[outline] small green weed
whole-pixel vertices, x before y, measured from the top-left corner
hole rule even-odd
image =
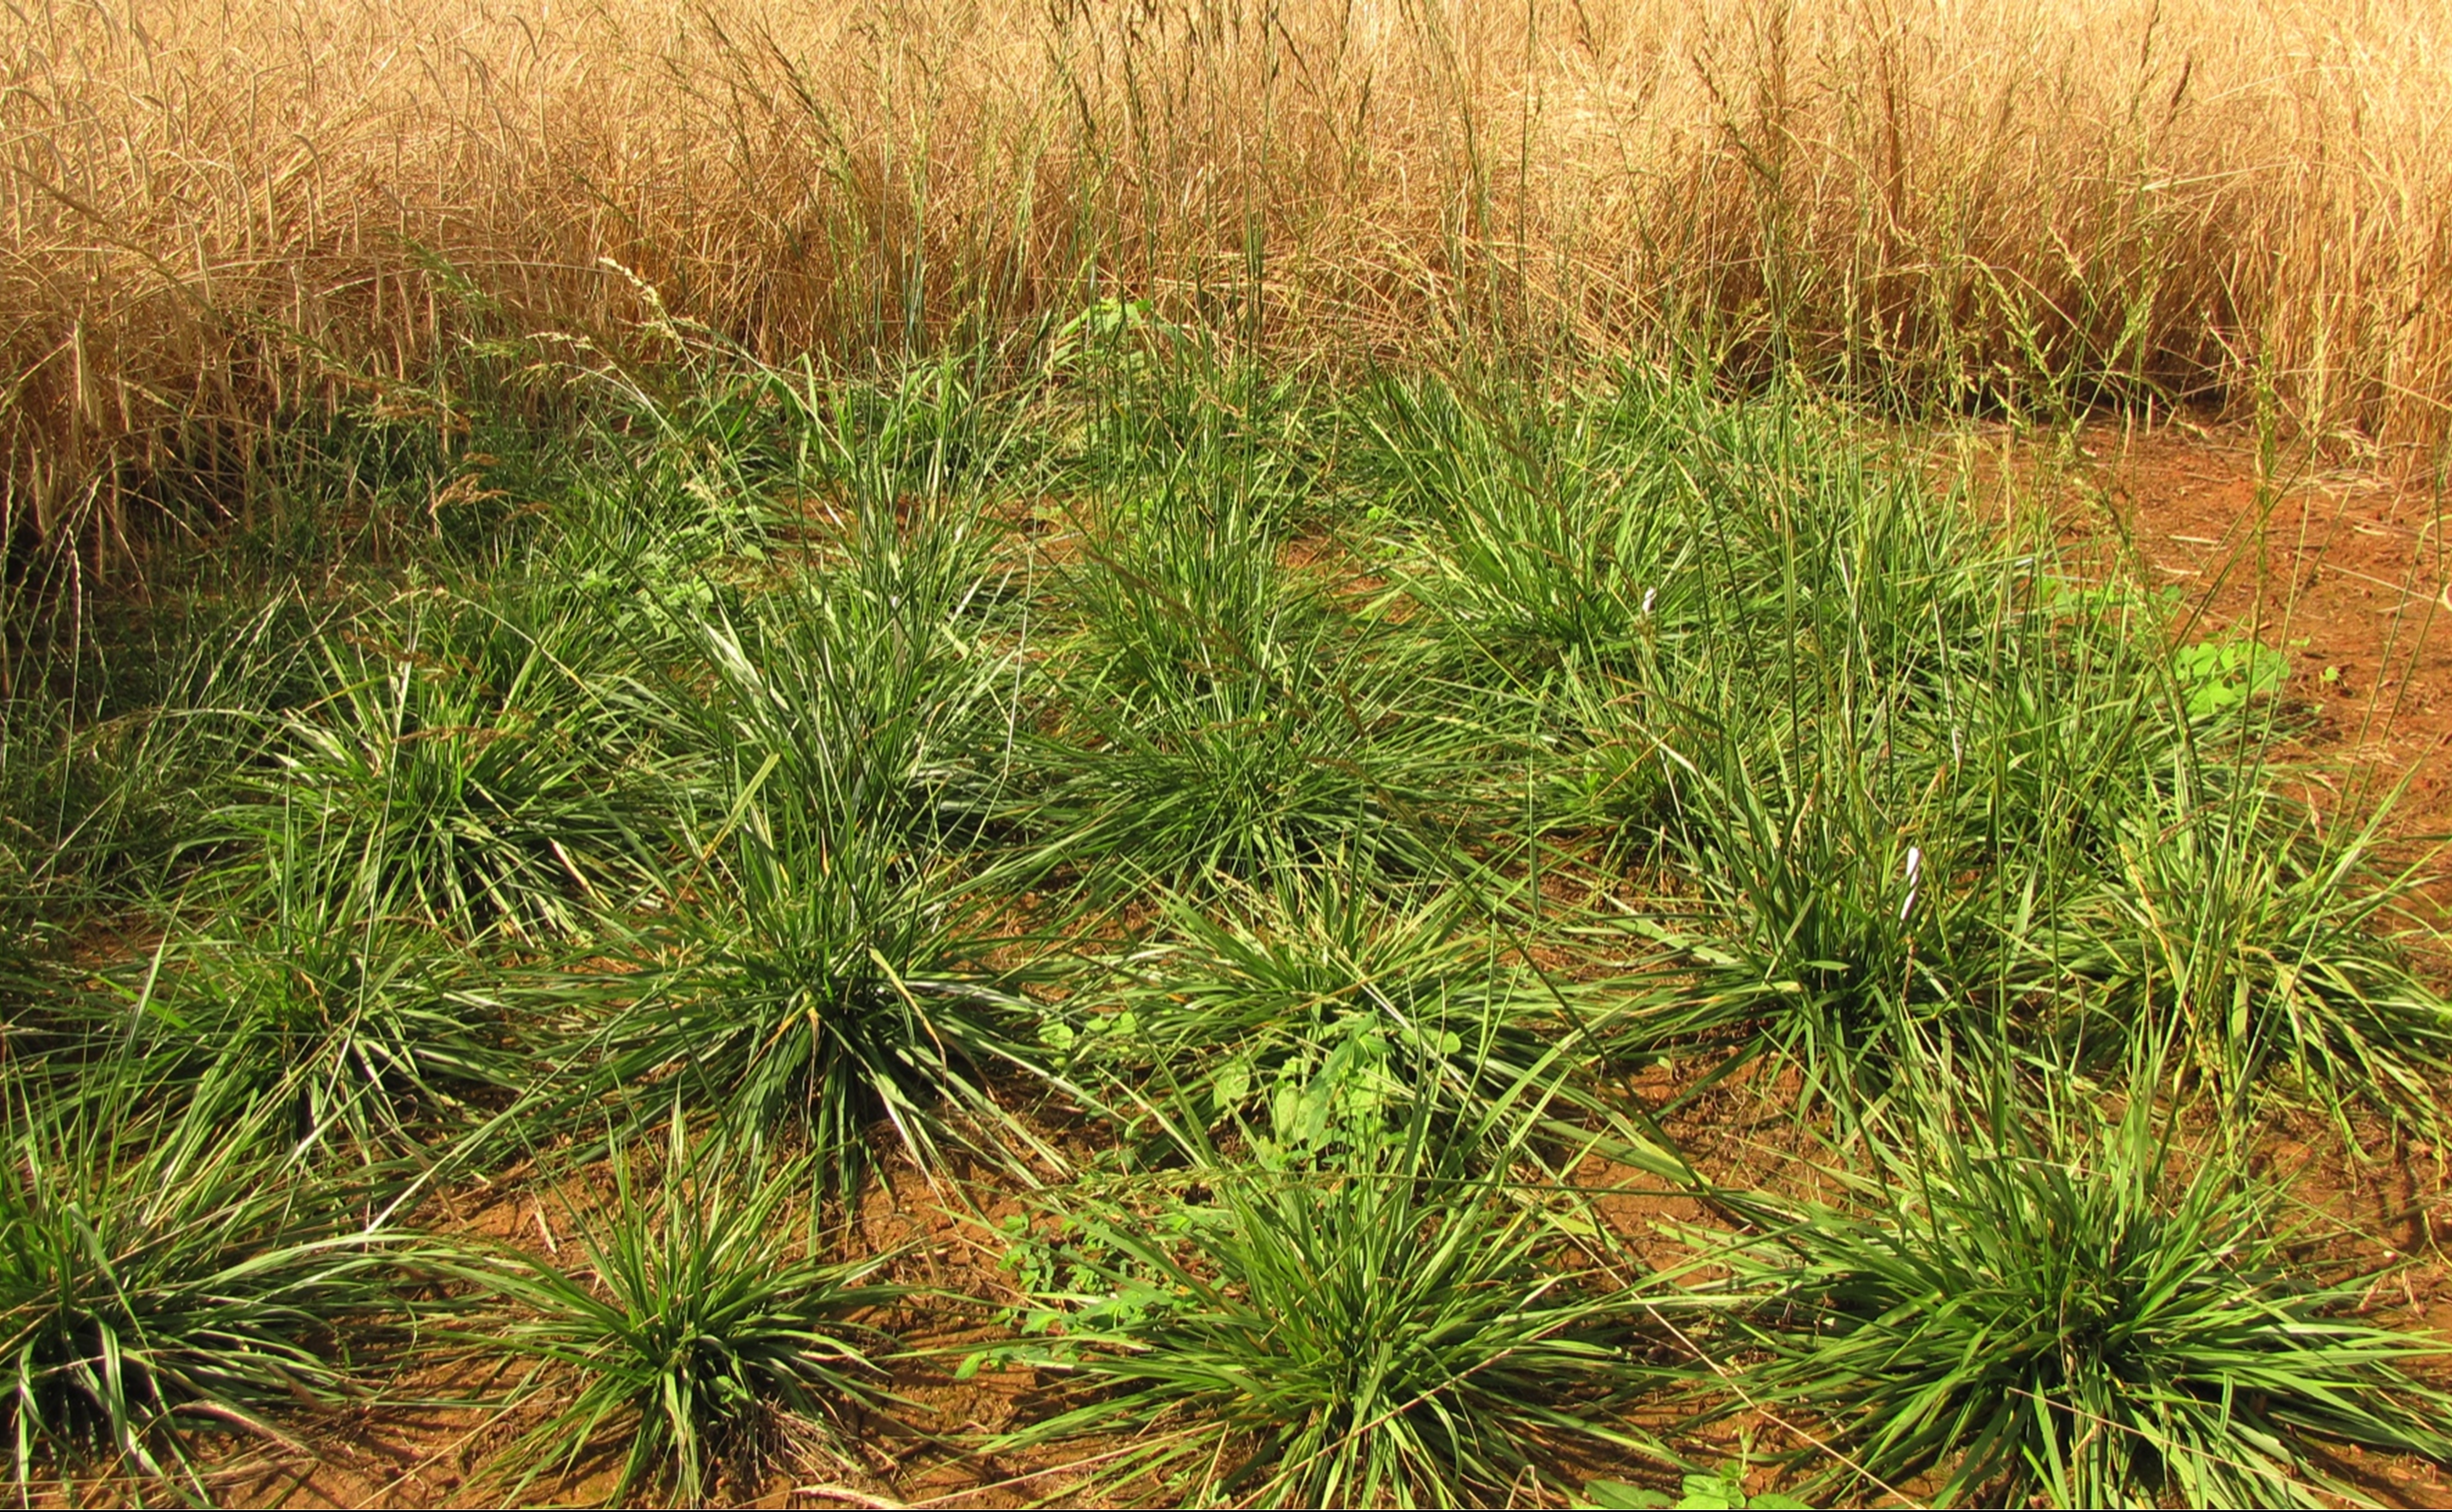
[[[1678,1512],[1812,1512],[1809,1502],[1776,1492],[1749,1493],[1745,1487],[1742,1463],[1731,1464],[1719,1473],[1684,1476],[1678,1496],[1616,1481],[1588,1482],[1579,1507],[1597,1512],[1656,1512],[1656,1508]]]
[[[2190,720],[2208,721],[2244,710],[2245,706],[2279,690],[2289,673],[2286,654],[2249,640],[2216,639],[2185,645],[2172,652],[2170,663],[2185,712]]]

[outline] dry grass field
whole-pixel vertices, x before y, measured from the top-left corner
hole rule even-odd
[[[2212,407],[2344,444],[2441,442],[2452,392],[2452,18],[2432,3],[1934,0],[1246,0],[985,5],[958,0],[405,0],[375,6],[334,0],[13,0],[0,23],[0,432],[11,531],[117,530],[130,466],[227,466],[282,413],[426,386],[462,342],[544,329],[635,344],[647,299],[770,356],[812,350],[853,358],[993,333],[1040,334],[1100,295],[1122,295],[1279,352],[1442,361],[1499,348],[1685,357],[1733,382],[1792,374],[1896,407],[2071,409],[2108,400]]]

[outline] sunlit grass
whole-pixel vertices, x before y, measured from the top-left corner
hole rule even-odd
[[[2002,1107],[1965,1129],[1940,1105],[1914,1108],[1873,1139],[1874,1158],[1842,1206],[1775,1216],[1775,1228],[1732,1259],[1738,1283],[1771,1293],[1747,1333],[1768,1352],[1743,1378],[1748,1401],[1824,1415],[1838,1434],[1824,1483],[1858,1495],[1937,1476],[1937,1503],[2041,1500],[2053,1506],[2100,1506],[2174,1498],[2200,1505],[2327,1505],[2362,1495],[2327,1444],[2355,1444],[2440,1462],[2452,1452],[2450,1402],[2422,1379],[2442,1342],[2394,1331],[2363,1316],[2376,1278],[2309,1275],[2290,1258],[2299,1236],[2281,1219],[2282,1198],[2214,1155],[2183,1151],[2142,1100],[2122,1115],[2090,1109],[2041,1118]]]
[[[1072,1466],[1112,1495],[1294,1504],[1519,1499],[1729,1463],[1675,1414],[1779,1413],[1797,1480],[1851,1499],[1900,1482],[2073,1504],[2169,1494],[2252,1501],[2340,1490],[2324,1444],[2439,1458],[2447,1425],[2424,1339],[2356,1311],[2346,1273],[2305,1268],[2281,1199],[2236,1173],[2283,1111],[2422,1137],[2435,1127],[2452,1021],[2410,893],[2429,868],[2377,808],[2312,815],[2274,653],[2230,639],[2174,647],[2172,604],[2026,519],[1988,520],[1800,395],[1740,404],[1635,369],[1466,380],[1260,368],[1117,304],[1020,378],[989,346],[870,381],[761,362],[676,325],[669,368],[594,367],[595,408],[498,465],[528,494],[439,506],[412,561],[384,557],[406,521],[298,524],[349,565],[309,581],[270,552],[193,589],[178,656],[94,698],[33,687],[7,708],[5,1006],[20,1481],[119,1470],[196,1483],[199,1417],[270,1433],[360,1383],[361,1344],[410,1373],[436,1362],[425,1311],[537,1368],[497,1484],[701,1501],[744,1488],[787,1442],[846,1446],[925,1365],[876,1330],[899,1292],[856,1237],[876,1204],[1030,1204],[991,1359],[1049,1373],[989,1448]],[[1726,1078],[1772,1097],[1780,1142],[1838,1153],[1744,1193],[1660,1134],[1658,1103],[1694,1107]],[[559,1215],[543,1247],[403,1238],[402,1212],[452,1223],[464,1183]],[[319,468],[397,506],[447,448],[335,432]]]

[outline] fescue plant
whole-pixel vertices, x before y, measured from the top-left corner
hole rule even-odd
[[[324,694],[309,707],[285,715],[269,743],[271,764],[229,819],[267,849],[310,858],[323,884],[337,891],[367,888],[436,925],[471,934],[494,928],[525,937],[567,933],[590,911],[618,902],[623,866],[636,873],[638,842],[620,811],[604,728],[611,721],[588,627],[565,607],[532,625],[487,604],[455,603],[441,589],[410,590],[389,605],[325,637],[319,651],[328,677]]]
[[[425,1142],[448,1137],[486,1097],[504,1097],[523,1086],[537,1035],[527,1043],[482,961],[468,960],[465,947],[387,906],[391,900],[364,891],[338,893],[299,879],[306,867],[293,852],[275,865],[260,923],[229,915],[181,931],[118,976],[120,1004],[82,1025],[87,1041],[106,1045],[125,1033],[163,1082],[156,1096],[179,1089],[207,1107],[233,1098],[261,1108],[251,1127],[280,1145],[308,1149],[336,1144],[359,1158],[410,1156]]]
[[[1525,393],[1519,385],[1382,382],[1356,409],[1370,447],[1355,467],[1387,490],[1375,504],[1406,520],[1420,543],[1403,590],[1453,641],[1458,677],[1521,692],[1538,688],[1564,665],[1576,672],[1635,674],[1652,663],[1657,640],[1690,626],[1703,577],[1694,557],[1704,548],[1692,480],[1680,454],[1691,442],[1682,389],[1632,377],[1614,393],[1580,393],[1562,403]]]
[[[1419,1113],[1364,1138],[1341,1164],[1304,1170],[1218,1158],[1203,1137],[1190,1136],[1196,1198],[1161,1217],[1121,1209],[1071,1217],[1083,1241],[1066,1252],[1075,1291],[1032,1299],[1062,1318],[1062,1334],[1036,1355],[1089,1399],[1012,1435],[1016,1444],[1122,1442],[1083,1463],[1096,1485],[1114,1494],[1264,1506],[1469,1504],[1528,1492],[1564,1452],[1649,1455],[1654,1447],[1625,1422],[1627,1404],[1679,1374],[1650,1357],[1633,1317],[1640,1302],[1581,1262],[1557,1215],[1513,1190],[1506,1169],[1526,1107],[1504,1097],[1462,1138],[1442,1138]]]
[[[2027,1107],[2000,1095],[1963,1118],[1927,1088],[1875,1136],[1845,1206],[1798,1208],[1730,1258],[1736,1284],[1769,1295],[1744,1333],[1765,1354],[1737,1377],[1746,1400],[1779,1411],[1810,1410],[1830,1425],[1827,1451],[1809,1451],[1829,1488],[1850,1495],[1932,1478],[1937,1504],[2043,1500],[2055,1506],[2142,1504],[2170,1498],[2199,1505],[2326,1505],[2365,1500],[2326,1446],[2345,1443],[2441,1462],[2452,1449],[2452,1402],[2422,1380],[2442,1344],[2363,1318],[2375,1278],[2313,1275],[2296,1264],[2283,1199],[2212,1155],[2183,1149],[2148,1094],[2162,1073],[2147,1066],[2126,1111]]]
[[[820,832],[799,815],[781,823],[752,801],[722,841],[723,863],[698,885],[717,896],[686,905],[676,921],[642,938],[645,968],[588,1031],[593,1063],[609,1090],[666,1086],[691,1109],[712,1110],[734,1134],[793,1131],[812,1141],[839,1184],[846,1188],[869,1166],[872,1129],[883,1129],[924,1166],[935,1166],[943,1138],[975,1118],[1010,1129],[993,1087],[999,1071],[1031,1069],[1039,1058],[1026,1039],[1027,1006],[987,960],[995,945],[961,875],[939,853],[896,854],[853,824]]]
[[[1127,883],[1193,884],[1214,874],[1251,877],[1284,861],[1313,865],[1331,855],[1417,873],[1453,867],[1455,840],[1472,816],[1443,791],[1482,742],[1472,727],[1437,717],[1438,692],[1412,642],[1341,613],[1284,564],[1281,520],[1243,501],[1168,494],[1117,519],[1094,523],[1086,560],[1068,577],[1084,633],[1059,671],[1058,730],[1036,744],[1038,782],[1031,797],[1046,854],[1075,865],[1107,857]]]
[[[1918,823],[1928,812],[1920,797],[1849,748],[1851,740],[1808,733],[1801,751],[1748,754],[1745,733],[1701,736],[1695,760],[1680,765],[1674,812],[1664,827],[1668,849],[1710,917],[1728,926],[1700,938],[1659,932],[1684,952],[1679,976],[1648,1016],[1654,1032],[1677,1039],[1734,1037],[1736,1056],[1770,1051],[1799,1065],[1813,1094],[1878,1089],[1895,1058],[1915,1053],[1914,1025],[1938,1017],[1955,1023],[1981,1011],[1981,968],[1967,959],[1983,948],[1947,827]]]
[[[734,1490],[753,1490],[790,1432],[833,1434],[860,1412],[891,1406],[882,1359],[895,1340],[866,1320],[907,1294],[876,1277],[891,1256],[839,1262],[824,1259],[810,1204],[818,1188],[815,1167],[702,1135],[693,1141],[676,1109],[662,1154],[643,1171],[635,1147],[614,1148],[608,1208],[563,1215],[574,1236],[554,1253],[506,1249],[469,1255],[457,1268],[479,1287],[486,1325],[468,1344],[544,1366],[537,1388],[562,1393],[549,1413],[492,1459],[503,1493],[515,1500],[542,1482],[560,1487],[602,1459],[619,1460],[607,1502],[661,1494],[680,1504],[702,1504],[732,1477]],[[797,1241],[785,1229],[806,1216]]]
[[[267,712],[302,698],[314,684],[313,638],[330,611],[286,591],[189,600],[165,591],[165,602],[113,616],[124,623],[80,628],[89,644],[59,643],[51,626],[14,653],[14,684],[0,706],[0,884],[17,924],[57,923],[88,912],[144,905],[229,854],[219,828],[202,817],[242,795]]]
[[[139,1058],[105,1052],[85,1063],[75,1097],[47,1101],[18,1073],[9,1077],[10,1134],[0,1176],[0,1327],[5,1327],[6,1394],[0,1402],[13,1453],[12,1488],[24,1499],[40,1480],[128,1475],[169,1481],[180,1496],[203,1496],[204,1436],[232,1432],[281,1441],[280,1419],[298,1408],[331,1409],[359,1392],[369,1326],[411,1306],[394,1268],[401,1247],[367,1192],[326,1185],[282,1138],[286,1111],[234,1101],[165,1097]]]
[[[2430,1128],[2437,1118],[2443,1066],[2452,1051],[2452,1004],[2422,976],[2390,926],[2413,923],[2401,901],[2413,892],[2423,861],[2396,868],[2383,862],[2384,807],[2326,834],[2302,807],[2257,779],[2225,789],[2204,779],[2202,763],[2180,752],[2168,771],[2137,774],[2140,789],[2114,840],[2118,864],[2081,924],[2069,964],[2099,996],[2093,1032],[2109,1039],[2105,1024],[2177,1037],[2186,1075],[2241,1094],[2270,1070],[2337,1114],[2352,1100]]]
[[[755,599],[738,618],[713,614],[691,622],[685,638],[701,655],[657,689],[655,708],[685,756],[689,776],[678,854],[657,890],[672,906],[635,931],[643,972],[593,1031],[600,1072],[617,1089],[665,1077],[698,1108],[718,1108],[735,1131],[796,1127],[845,1183],[863,1167],[870,1128],[882,1121],[922,1164],[932,1163],[947,1114],[993,1116],[992,1074],[1028,1062],[1013,986],[988,963],[999,882],[968,868],[1000,802],[1015,669],[984,600],[983,560],[963,519],[900,520],[889,511],[859,518],[846,562]]]

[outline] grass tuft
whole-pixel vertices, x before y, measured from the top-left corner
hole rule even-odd
[[[544,1389],[571,1388],[544,1420],[492,1459],[505,1495],[516,1501],[542,1479],[564,1484],[599,1456],[618,1455],[620,1469],[607,1501],[663,1492],[684,1504],[703,1504],[728,1469],[739,1486],[752,1489],[782,1420],[819,1431],[892,1401],[877,1356],[894,1345],[890,1335],[857,1320],[902,1298],[903,1290],[874,1279],[890,1256],[838,1264],[819,1258],[813,1223],[796,1247],[785,1247],[780,1231],[813,1195],[813,1167],[805,1160],[775,1161],[705,1137],[692,1144],[677,1112],[650,1189],[644,1189],[632,1149],[614,1150],[609,1210],[574,1218],[579,1237],[570,1259],[509,1249],[467,1258],[458,1268],[479,1286],[494,1316],[468,1343],[545,1365]]]
[[[2058,1506],[2146,1504],[2170,1498],[2197,1505],[2326,1505],[2362,1499],[2327,1448],[2343,1443],[2442,1462],[2452,1450],[2452,1402],[2413,1373],[2444,1351],[2441,1342],[2362,1320],[2374,1277],[2319,1280],[2290,1262],[2297,1236],[2276,1227],[2279,1202],[2213,1158],[2187,1169],[2164,1123],[2142,1099],[2073,1135],[1996,1110],[1989,1126],[1962,1131],[1937,1112],[1920,1114],[1860,1184],[1855,1208],[1806,1208],[1732,1260],[1739,1284],[1767,1289],[1773,1299],[1748,1332],[1768,1353],[1741,1378],[1748,1399],[1783,1410],[1807,1407],[1827,1417],[1837,1435],[1828,1477],[1851,1495],[1938,1476],[1937,1503],[2011,1504],[2038,1496]]]
[[[362,1388],[360,1358],[375,1325],[406,1306],[397,1287],[398,1234],[369,1223],[346,1193],[328,1187],[260,1125],[264,1114],[226,1102],[188,1101],[165,1122],[142,1116],[161,1091],[126,1058],[86,1066],[78,1097],[46,1108],[22,1101],[23,1084],[10,1087],[11,1131],[0,1178],[0,1359],[7,1361],[0,1416],[12,1445],[13,1490],[28,1497],[38,1470],[61,1476],[134,1474],[171,1481],[183,1495],[203,1496],[204,1436],[235,1432],[286,1443],[278,1420],[300,1405],[328,1410]]]
[[[1442,1142],[1420,1117],[1357,1149],[1340,1169],[1305,1172],[1201,1159],[1188,1174],[1196,1196],[1158,1218],[1125,1210],[1075,1217],[1084,1241],[1070,1251],[1078,1292],[1036,1299],[1061,1313],[1063,1334],[1042,1353],[1092,1399],[1016,1434],[1017,1443],[1120,1439],[1125,1446],[1090,1462],[1095,1485],[1111,1494],[1265,1506],[1473,1504],[1523,1495],[1569,1452],[1651,1452],[1622,1414],[1636,1394],[1674,1379],[1675,1370],[1650,1363],[1628,1318],[1636,1302],[1576,1262],[1567,1227],[1463,1152],[1478,1141]]]

